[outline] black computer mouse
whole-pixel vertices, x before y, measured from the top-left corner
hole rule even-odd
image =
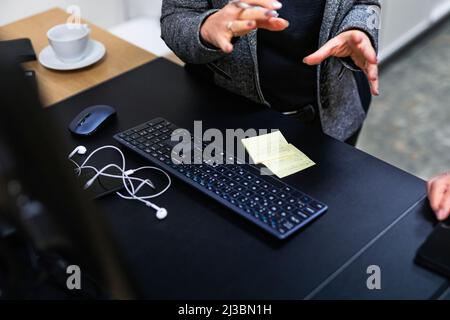
[[[95,133],[114,117],[115,117],[117,111],[113,107],[105,105],[98,105],[89,107],[82,111],[70,124],[69,129],[73,134],[80,136],[89,136]]]

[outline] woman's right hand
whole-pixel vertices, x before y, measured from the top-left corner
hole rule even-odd
[[[441,221],[448,219],[450,216],[450,173],[445,173],[430,180],[427,185],[428,192],[430,203],[432,208],[436,214],[437,218]]]
[[[242,0],[239,2],[253,6],[257,6],[260,8],[253,8],[243,9],[238,4],[231,2],[222,9],[208,17],[201,28],[201,36],[204,41],[220,49],[227,54],[233,51],[232,39],[235,37],[241,37],[258,28],[266,29],[272,31],[283,31],[289,26],[289,22],[283,19],[278,17],[277,11],[283,6],[280,2],[273,0]]]

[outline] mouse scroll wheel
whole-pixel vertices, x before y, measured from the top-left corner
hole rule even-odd
[[[90,113],[88,114],[79,122],[78,126],[79,126],[83,125],[86,121],[91,115]]]

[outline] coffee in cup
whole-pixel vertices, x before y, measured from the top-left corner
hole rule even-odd
[[[77,25],[61,24],[50,29],[47,34],[48,40],[58,59],[66,63],[73,63],[81,61],[86,55],[88,47],[91,30],[87,25]]]

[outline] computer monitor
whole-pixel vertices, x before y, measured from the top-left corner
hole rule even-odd
[[[107,293],[106,297],[122,299],[134,298],[135,293],[106,224],[98,210],[81,188],[67,160],[67,155],[69,151],[53,121],[41,106],[37,92],[25,77],[24,72],[13,57],[0,53],[0,252],[0,285],[9,286],[10,292],[15,291],[15,298],[41,298],[30,296],[26,284],[17,282],[23,281],[24,277],[20,275],[20,270],[31,268],[33,263],[21,263],[22,252],[18,252],[17,242],[23,243],[29,254],[30,248],[40,269],[61,278],[62,283],[66,274],[57,269],[65,264],[79,266],[84,274],[88,273]],[[8,296],[8,290],[1,291]]]

